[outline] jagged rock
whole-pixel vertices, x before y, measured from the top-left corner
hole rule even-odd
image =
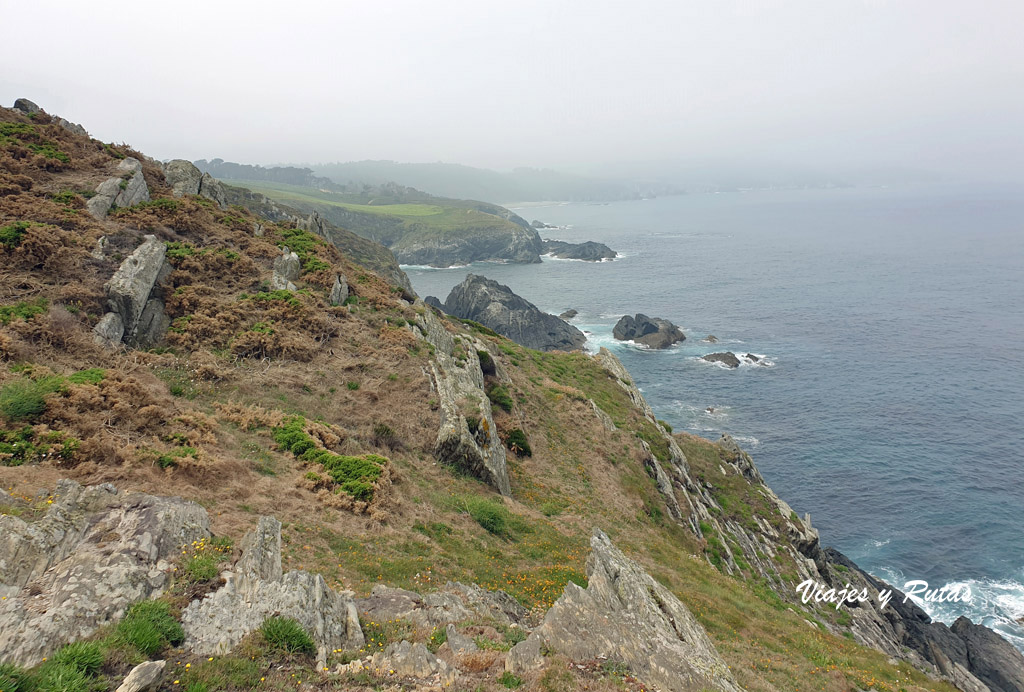
[[[42,112],[42,109],[36,103],[24,98],[18,98],[14,103],[13,108],[27,114],[33,114]]]
[[[123,340],[128,343],[145,347],[153,345],[162,339],[170,323],[165,313],[160,285],[172,270],[166,259],[166,245],[151,235],[146,235],[143,243],[123,262],[105,287],[109,309],[120,319],[123,330]],[[95,340],[117,344],[111,340],[117,330],[117,321],[107,316],[93,329]]]
[[[296,227],[305,230],[321,237],[329,238],[329,224],[317,211],[313,211],[307,218],[295,218]]]
[[[517,665],[536,662],[530,652],[540,648],[563,654],[575,661],[605,659],[624,663],[637,678],[646,685],[669,692],[708,689],[740,692],[740,688],[703,629],[686,607],[671,592],[648,575],[641,567],[618,550],[604,533],[595,529],[587,562],[588,586],[584,589],[571,582],[545,616],[543,623],[524,641],[514,646],[506,664],[515,673]]]
[[[423,643],[413,644],[404,640],[400,642],[389,644],[384,651],[374,654],[371,659],[370,667],[379,674],[393,674],[402,677],[409,677],[424,681],[428,681],[445,688],[452,686],[457,679],[457,671],[429,651]]]
[[[74,134],[86,137],[90,136],[86,129],[80,124],[74,123],[61,117],[55,117],[53,121],[56,124],[66,130]]]
[[[1006,640],[990,629],[981,625],[972,623],[968,618],[961,616],[950,627],[951,632],[956,635],[965,643],[968,668],[972,674],[986,684],[995,692],[1024,691],[1024,656]]]
[[[162,167],[167,184],[172,188],[172,194],[176,197],[183,197],[187,195],[199,195],[203,174],[196,166],[189,161],[180,159],[170,161]]]
[[[283,250],[282,255],[275,259],[273,265],[274,273],[287,280],[293,281],[298,279],[301,273],[301,265],[299,257],[295,252],[291,252],[286,246]]]
[[[286,279],[275,272],[272,276],[270,283],[271,290],[285,290],[293,292],[297,291],[297,286],[292,282]]]
[[[720,363],[730,368],[734,369],[739,367],[740,361],[733,352],[721,352],[719,353],[713,353],[702,356],[702,360],[714,363]]]
[[[87,637],[102,626],[120,618],[131,604],[150,597],[165,588],[172,565],[182,546],[210,536],[208,515],[200,505],[177,498],[159,497],[136,493],[120,493],[109,484],[84,488],[71,480],[60,480],[46,516],[31,524],[11,515],[0,515],[0,590],[8,597],[0,602],[0,662],[32,666],[64,644]]]
[[[121,174],[117,177],[108,178],[96,188],[96,195],[87,201],[87,207],[90,213],[99,220],[105,219],[108,214],[113,207],[122,208],[130,207],[150,199],[149,190],[143,175],[141,162],[134,158],[128,157],[119,162],[117,169]]]
[[[471,637],[466,636],[459,633],[453,624],[449,623],[446,627],[446,640],[449,647],[454,653],[469,653],[477,651],[478,647]]]
[[[337,273],[330,295],[330,303],[335,306],[343,304],[349,296],[349,286],[345,276]]]
[[[93,338],[95,343],[102,347],[114,350],[120,348],[124,334],[124,325],[120,316],[112,312],[108,312],[100,320],[93,329]]]
[[[322,576],[302,571],[292,571],[282,574],[280,524],[274,517],[261,517],[255,531],[246,535],[242,542],[242,556],[232,571],[224,572],[225,586],[200,601],[194,601],[182,611],[181,621],[186,635],[185,647],[198,655],[217,655],[227,653],[249,633],[258,629],[269,616],[281,616],[295,619],[310,635],[318,649],[317,657],[318,665],[323,666],[329,653],[336,649],[355,650],[363,646],[364,640],[351,592],[335,592],[328,587]]]
[[[481,620],[492,620],[500,624],[510,625],[522,623],[526,616],[526,610],[504,591],[488,591],[476,585],[467,585],[456,582],[449,582],[439,590],[421,595],[414,592],[379,584],[375,586],[368,597],[356,600],[357,611],[366,619],[377,622],[385,622],[391,620],[406,620],[424,630],[472,619]]]
[[[253,222],[253,232],[255,237],[263,237],[264,233],[264,224],[257,222]]]
[[[570,320],[574,318],[578,315],[578,311],[574,309],[569,309],[558,316],[564,320]]]
[[[754,363],[759,363],[761,359],[761,358],[753,354],[749,353],[748,352],[745,356],[745,357],[750,360]]]
[[[206,173],[201,176],[198,194],[203,197],[216,203],[221,210],[228,208],[227,192],[223,183]]]
[[[148,692],[158,689],[163,677],[166,661],[160,660],[145,662],[134,667],[115,692]]]
[[[445,312],[445,305],[439,299],[434,296],[428,296],[423,300],[426,304],[442,312]]]
[[[713,335],[709,335],[703,340],[707,343],[718,343],[718,340],[719,341],[717,337]]]
[[[540,311],[536,306],[512,292],[510,288],[481,276],[469,274],[463,282],[453,288],[445,302],[447,313],[463,319],[471,319],[524,346],[544,351],[559,350],[571,351],[581,349],[587,340],[579,330],[553,315]]]
[[[764,480],[759,471],[754,464],[750,456],[742,449],[730,435],[723,433],[716,444],[730,455],[729,461],[733,463],[744,477],[751,483],[763,484]]]
[[[634,316],[624,315],[616,324],[613,329],[613,337],[618,340],[627,340],[647,346],[653,349],[664,349],[682,341],[686,338],[682,331],[670,321],[658,318],[651,318],[639,313]]]
[[[554,240],[542,240],[542,253],[563,259],[572,259],[596,262],[617,257],[617,253],[604,244],[591,241],[577,244]]]
[[[97,241],[93,250],[90,254],[92,257],[98,260],[105,260],[106,258],[109,242],[107,236],[101,236]]]
[[[438,460],[464,470],[489,484],[505,496],[511,494],[505,450],[494,423],[490,402],[484,387],[484,378],[479,353],[487,352],[488,346],[478,339],[467,335],[453,336],[445,328],[438,316],[431,310],[418,310],[415,324],[418,335],[434,347],[434,357],[430,364],[430,374],[439,399],[440,419],[434,453]]]

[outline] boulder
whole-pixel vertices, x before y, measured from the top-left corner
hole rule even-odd
[[[209,175],[208,173],[203,173],[200,182],[198,194],[203,197],[212,201],[217,204],[220,209],[224,210],[228,208],[227,192],[223,183]]]
[[[481,276],[469,274],[463,282],[453,288],[445,303],[448,314],[464,319],[471,319],[524,346],[544,351],[559,350],[569,351],[582,349],[587,338],[578,330],[557,317],[541,311],[534,305],[512,292],[510,288]]]
[[[100,627],[120,618],[131,604],[155,596],[167,585],[174,560],[183,546],[210,536],[209,519],[202,506],[176,498],[160,497],[137,493],[121,493],[109,484],[84,488],[71,480],[59,481],[46,516],[32,523],[10,515],[0,515],[0,591],[7,597],[0,602],[0,662],[31,667],[63,645],[89,636]]]
[[[166,245],[151,235],[146,235],[143,243],[123,262],[105,287],[110,312],[119,317],[123,331],[123,341],[135,345],[150,346],[162,339],[169,324],[164,308],[161,284],[172,271],[166,260]],[[117,329],[117,320],[106,315],[94,329],[94,338],[98,341],[108,341],[113,344],[112,338]]]
[[[261,517],[255,530],[246,535],[241,544],[242,556],[231,571],[222,573],[226,585],[199,601],[194,601],[183,610],[181,618],[186,637],[185,647],[197,655],[220,655],[229,652],[247,635],[260,627],[267,618],[277,615],[294,619],[310,634],[317,648],[318,667],[322,667],[334,649],[357,650],[363,646],[364,640],[351,592],[335,592],[328,587],[322,576],[298,570],[282,573],[280,524],[274,517]]]
[[[22,112],[28,115],[34,114],[42,112],[42,110],[36,103],[24,98],[18,98],[14,103],[13,108]]]
[[[571,259],[596,262],[617,257],[617,253],[604,244],[591,241],[577,244],[554,240],[542,240],[542,253],[563,259]]]
[[[537,654],[543,650],[560,653],[575,661],[608,660],[625,664],[636,678],[645,685],[667,692],[681,692],[702,689],[740,692],[740,688],[702,627],[679,599],[615,547],[604,533],[595,529],[587,562],[588,585],[586,590],[572,582],[547,613],[542,624],[524,641],[514,646],[505,664],[515,672],[537,667]]]
[[[149,190],[144,177],[141,162],[134,158],[129,157],[120,161],[117,167],[120,176],[108,178],[96,188],[96,195],[87,201],[87,207],[90,213],[99,220],[105,219],[112,208],[123,208],[130,207],[150,199]]]
[[[64,129],[74,134],[86,137],[90,136],[83,126],[79,124],[71,122],[61,117],[54,117],[53,122]]]
[[[437,688],[450,688],[457,680],[457,671],[432,653],[421,643],[412,643],[405,640],[389,644],[384,650],[373,655],[370,659],[368,667],[378,675],[385,676],[393,675],[405,678],[411,678],[431,684]]]
[[[632,341],[646,346],[653,349],[664,349],[682,341],[686,338],[682,331],[670,321],[658,318],[651,318],[639,313],[634,316],[624,315],[616,324],[613,329],[613,335],[615,339]]]
[[[149,692],[158,689],[163,678],[166,661],[160,660],[145,662],[134,667],[115,692]]]
[[[578,311],[574,309],[569,309],[558,316],[564,320],[570,320],[574,318],[578,315]]]
[[[117,313],[109,312],[104,315],[93,329],[93,338],[95,343],[102,347],[115,350],[120,348],[124,334],[124,325],[121,318]]]
[[[713,363],[719,363],[733,369],[738,368],[741,362],[737,356],[731,352],[720,352],[702,356],[702,360]]]
[[[273,267],[275,275],[280,275],[284,280],[294,281],[298,279],[301,273],[301,265],[300,260],[297,254],[284,247],[282,255],[274,260]]]
[[[446,627],[446,641],[450,649],[456,654],[463,653],[471,653],[477,651],[478,647],[472,638],[468,636],[460,634],[454,625],[449,623]]]
[[[173,195],[180,198],[189,195],[199,195],[203,174],[196,166],[189,161],[180,159],[176,159],[169,162],[163,166],[166,183],[172,188]]]
[[[343,304],[349,296],[349,286],[344,275],[337,274],[329,298],[331,304],[335,306]]]
[[[716,343],[718,342],[718,338],[713,335],[709,335],[703,340],[707,343]]]

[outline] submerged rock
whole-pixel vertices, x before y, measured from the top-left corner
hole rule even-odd
[[[558,316],[564,320],[570,320],[574,318],[578,315],[578,311],[574,309],[569,309]]]
[[[721,352],[719,353],[714,353],[702,356],[702,360],[714,363],[720,363],[732,369],[738,368],[741,362],[739,358],[732,352]]]
[[[598,659],[621,662],[644,684],[668,692],[681,692],[700,689],[740,692],[740,688],[702,627],[679,599],[615,547],[603,532],[595,530],[587,563],[588,585],[585,589],[570,581],[562,595],[545,616],[543,623],[523,642],[516,645],[510,653],[505,666],[514,672],[538,667],[542,664],[541,651],[546,650],[560,653],[575,661]]]
[[[482,276],[469,274],[463,282],[453,288],[444,304],[447,312],[456,317],[473,320],[524,346],[544,351],[559,350],[571,351],[582,348],[587,338],[578,330],[557,317],[541,311],[533,304],[517,295],[508,287]]]
[[[658,318],[651,318],[639,313],[634,316],[624,315],[616,324],[613,329],[613,337],[618,340],[627,340],[647,346],[654,349],[664,349],[687,339],[682,331],[670,321]]]

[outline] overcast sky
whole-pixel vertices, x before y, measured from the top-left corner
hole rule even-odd
[[[716,160],[838,167],[892,165],[1024,180],[1024,3],[1017,0],[952,0],[630,1],[478,0],[227,2],[223,0],[115,3],[0,0],[0,103],[8,107],[20,95],[85,126],[98,139],[129,143],[155,158],[214,158],[256,163],[381,159],[456,162],[490,167],[594,165],[606,162]]]

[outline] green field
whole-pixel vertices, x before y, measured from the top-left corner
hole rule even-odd
[[[385,204],[363,204],[344,201],[345,195],[282,183],[264,181],[230,180],[229,184],[247,188],[276,200],[305,202],[315,204],[327,204],[358,212],[383,215],[391,215],[405,217],[423,217],[443,214],[446,208],[438,205],[415,203]]]

